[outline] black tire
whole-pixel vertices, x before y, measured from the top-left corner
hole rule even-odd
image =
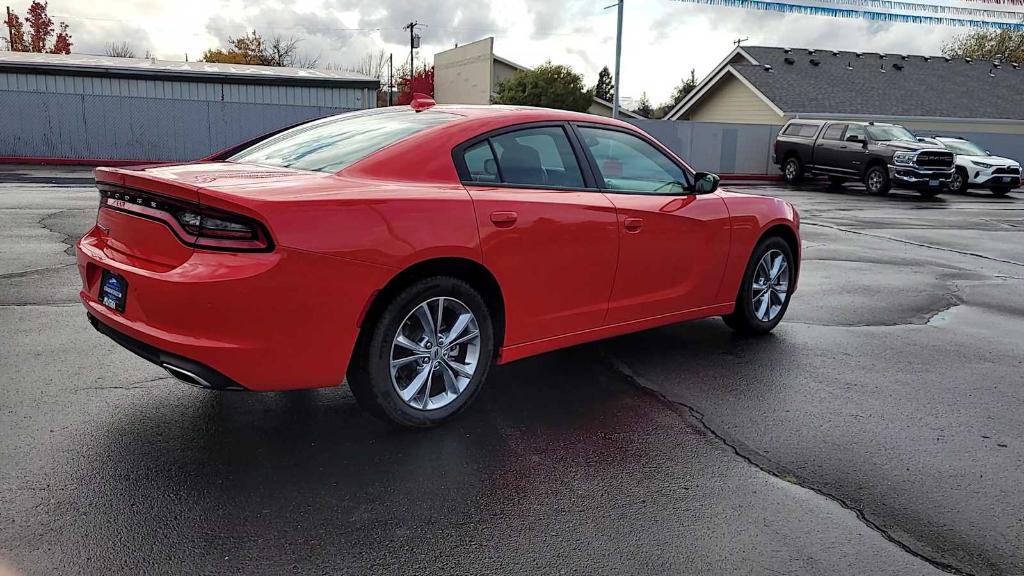
[[[878,165],[869,167],[864,176],[864,183],[868,193],[874,195],[886,195],[891,189],[891,184],[887,168],[883,166]]]
[[[993,195],[999,197],[1003,197],[1007,195],[1011,192],[1011,188],[1007,187],[992,187],[991,191]]]
[[[961,194],[966,193],[968,189],[969,179],[967,171],[963,167],[958,167],[955,171],[952,179],[950,180],[949,189],[952,193]]]
[[[433,277],[415,282],[393,297],[373,324],[364,326],[368,332],[354,353],[348,374],[349,385],[358,403],[371,414],[390,423],[407,428],[427,428],[436,426],[454,417],[469,405],[478,395],[494,358],[494,338],[492,318],[484,300],[474,288],[460,279],[449,277]],[[469,382],[457,397],[444,406],[429,410],[417,409],[403,401],[392,381],[390,369],[392,344],[402,324],[420,304],[439,297],[452,298],[466,306],[475,317],[480,337],[476,368]],[[427,380],[428,392],[430,386],[438,386],[434,376],[430,375]]]
[[[785,258],[787,264],[786,275],[786,284],[787,288],[793,285],[796,264],[791,248],[783,239],[777,236],[770,236],[761,240],[755,248],[746,268],[737,296],[734,313],[722,317],[726,324],[738,333],[750,335],[765,334],[775,328],[785,315],[791,298],[791,290],[787,290],[778,313],[773,317],[767,320],[763,320],[758,317],[754,308],[754,282],[759,263],[765,255],[772,251],[780,251]]]
[[[787,183],[796,184],[802,181],[804,177],[804,169],[800,159],[796,156],[790,156],[784,161],[782,169],[784,178]]]
[[[846,180],[845,178],[834,176],[829,176],[828,179],[831,187],[841,187]]]

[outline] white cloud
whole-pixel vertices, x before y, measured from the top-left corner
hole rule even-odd
[[[497,54],[530,67],[548,60],[573,66],[592,84],[602,66],[614,67],[616,9],[603,9],[614,0],[476,0],[300,0],[286,3],[281,0],[94,0],[86,4],[76,0],[50,0],[51,14],[70,23],[76,51],[99,52],[112,40],[128,40],[140,55],[150,48],[160,58],[181,59],[187,53],[194,60],[207,48],[223,46],[228,36],[238,36],[254,28],[263,34],[298,38],[301,55],[340,65],[356,63],[368,52],[383,49],[394,53],[396,65],[407,60],[409,33],[401,28],[410,21],[419,20],[422,46],[416,58],[430,60],[435,52],[493,35]],[[672,88],[695,67],[699,78],[708,72],[732,49],[734,38],[750,38],[745,44],[906,53],[938,54],[942,43],[961,30],[912,24],[889,24],[696,5],[670,0],[627,0],[625,8],[622,83],[624,96],[639,97],[643,91],[656,103],[667,98]]]

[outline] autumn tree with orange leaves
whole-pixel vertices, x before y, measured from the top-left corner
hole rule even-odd
[[[6,17],[7,37],[3,39],[8,50],[18,52],[28,52],[62,54],[71,54],[72,43],[68,25],[64,21],[56,25],[47,12],[48,3],[34,0],[29,7],[24,21],[8,7]],[[27,37],[25,27],[26,23],[28,26]]]

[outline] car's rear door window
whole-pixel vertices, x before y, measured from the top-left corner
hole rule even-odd
[[[458,119],[458,115],[430,110],[418,112],[402,108],[402,110],[344,114],[307,123],[285,131],[260,142],[231,156],[227,161],[243,163],[249,163],[331,173],[339,171],[377,151],[419,132]]]
[[[584,188],[584,179],[577,159],[563,127],[559,126],[543,126],[502,133],[490,138],[490,144],[497,155],[498,168],[503,183],[539,187],[564,188]]]
[[[822,138],[828,140],[833,140],[838,141],[842,139],[842,135],[846,128],[846,124],[831,124],[825,131]]]
[[[464,153],[464,161],[469,175],[470,181],[478,183],[497,183],[501,181],[497,168],[496,160],[489,142],[485,140],[466,149]]]
[[[587,127],[580,127],[579,132],[584,144],[589,150],[594,160],[599,183],[603,183],[603,188],[610,190],[672,195],[685,193],[687,189],[687,178],[682,168],[649,143],[639,137],[620,131]]]

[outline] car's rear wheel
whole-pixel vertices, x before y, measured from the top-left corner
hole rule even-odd
[[[961,194],[966,192],[968,188],[968,175],[965,169],[961,168],[957,168],[950,180],[949,187],[950,191],[954,193]]]
[[[746,269],[738,294],[734,312],[722,318],[726,324],[738,332],[746,334],[762,334],[771,331],[782,319],[789,305],[790,291],[795,271],[795,263],[792,251],[787,243],[781,237],[773,236],[764,239],[756,247]]]
[[[798,157],[794,156],[790,156],[783,164],[783,175],[786,182],[792,184],[798,183],[803,179],[804,173],[803,167]]]
[[[891,187],[888,171],[885,167],[879,166],[873,166],[865,172],[864,181],[865,186],[869,194],[876,195],[882,195],[886,194],[890,191]]]
[[[349,384],[358,402],[374,415],[403,427],[420,428],[435,426],[455,416],[475,398],[490,367],[494,351],[494,337],[490,313],[481,295],[463,280],[447,277],[435,277],[416,282],[403,290],[388,303],[374,325],[363,328],[370,331],[366,340],[358,349],[349,373]]]
[[[1004,187],[993,187],[991,191],[992,191],[993,195],[998,196],[996,197],[1001,197],[1005,196],[1009,194],[1012,188]]]

